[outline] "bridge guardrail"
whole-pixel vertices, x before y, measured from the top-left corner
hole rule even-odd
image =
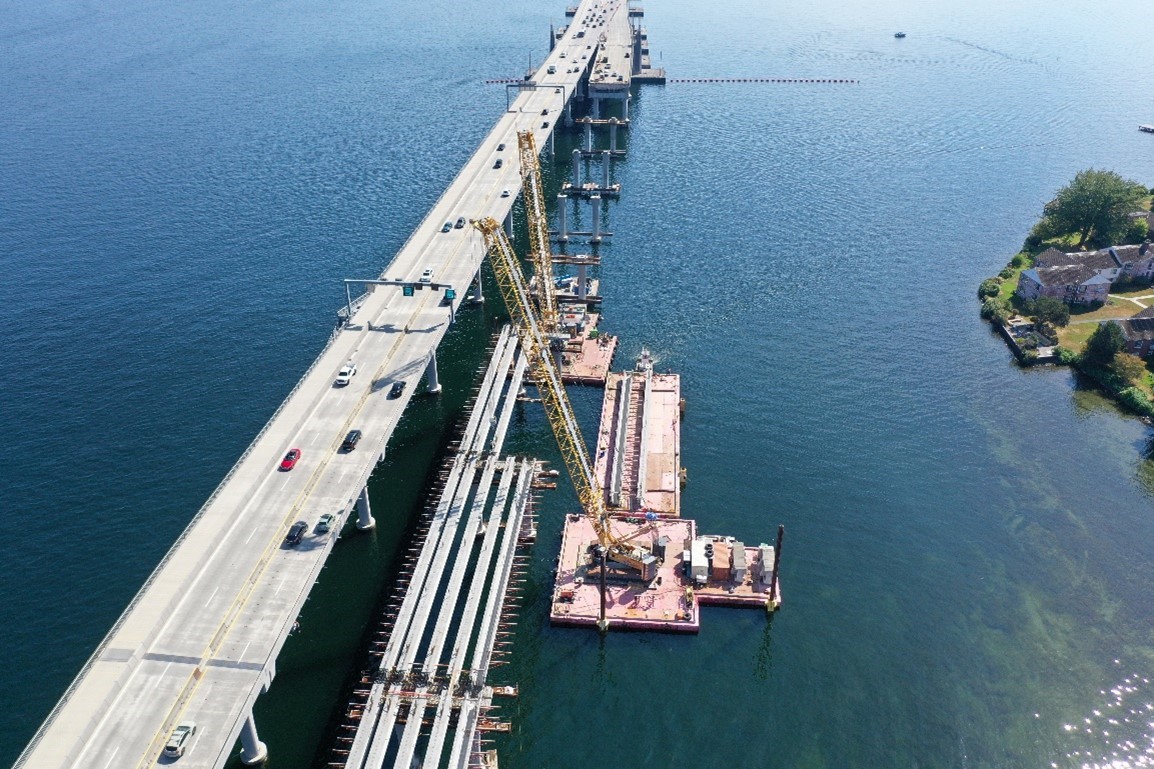
[[[80,682],[107,648],[111,640],[123,625],[126,619],[197,523],[254,448],[300,388],[339,335],[340,329],[335,329],[314,360],[257,434],[165,554],[79,671],[64,693],[15,762],[12,769],[21,769],[75,692]]]

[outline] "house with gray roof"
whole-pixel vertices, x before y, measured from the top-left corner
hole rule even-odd
[[[1142,358],[1148,358],[1154,351],[1154,307],[1143,310],[1131,318],[1115,321],[1121,327],[1122,333],[1126,341],[1126,352]]]
[[[1033,301],[1043,296],[1053,297],[1070,304],[1089,304],[1097,302],[1104,303],[1108,297],[1111,280],[1088,266],[1075,264],[1045,267],[1036,267],[1021,271],[1016,291],[1019,296],[1028,301]]]
[[[1033,301],[1041,296],[1051,296],[1071,304],[1105,302],[1112,284],[1120,279],[1135,280],[1149,280],[1154,277],[1154,247],[1148,242],[1138,245],[1116,246],[1092,252],[1065,253],[1052,247],[1037,256],[1034,267],[1023,271],[1020,275],[1016,293],[1024,299]]]

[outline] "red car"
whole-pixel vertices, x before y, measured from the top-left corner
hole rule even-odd
[[[279,467],[280,471],[289,471],[294,468],[301,455],[301,450],[297,448],[293,448],[286,454]]]

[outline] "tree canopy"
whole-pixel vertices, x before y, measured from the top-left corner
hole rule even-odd
[[[1070,316],[1070,311],[1068,306],[1058,298],[1042,296],[1028,305],[1027,313],[1033,315],[1038,321],[1058,327],[1063,327],[1069,324]]]
[[[1055,198],[1045,205],[1042,227],[1050,236],[1071,233],[1079,234],[1078,247],[1090,240],[1097,240],[1107,243],[1114,242],[1125,234],[1130,224],[1128,214],[1138,210],[1147,194],[1147,188],[1112,171],[1089,169],[1078,172],[1071,183],[1059,190]]]
[[[1089,338],[1083,352],[1083,360],[1088,363],[1100,366],[1108,366],[1114,361],[1115,355],[1125,349],[1125,339],[1121,328],[1115,321],[1108,321],[1099,325]]]

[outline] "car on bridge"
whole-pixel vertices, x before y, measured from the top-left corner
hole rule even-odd
[[[503,189],[501,193],[501,198],[505,198],[509,197],[511,193],[509,189]]]
[[[285,544],[290,547],[294,547],[300,544],[308,530],[309,526],[305,521],[298,521],[293,524],[285,538]]]
[[[331,513],[326,513],[319,518],[314,530],[316,534],[325,534],[329,532],[336,519],[336,515]]]
[[[298,448],[293,448],[288,451],[280,464],[279,469],[282,471],[291,471],[295,466],[301,456],[302,451]]]
[[[362,431],[358,429],[353,429],[348,432],[340,447],[340,450],[347,453],[353,451],[362,436]]]
[[[354,362],[350,360],[340,369],[336,378],[334,384],[339,387],[347,386],[350,382],[352,377],[357,373],[357,368]]]
[[[506,145],[504,143],[499,143],[496,149],[499,152],[504,150]]]
[[[186,721],[179,724],[173,731],[163,750],[163,755],[168,758],[178,758],[184,755],[189,743],[196,732],[196,724],[190,721]]]
[[[427,284],[432,282],[433,274],[432,268],[426,268],[422,273],[418,282]]]
[[[452,222],[446,222],[441,229],[441,232],[450,232],[453,227]]]
[[[394,399],[398,398],[403,394],[405,387],[405,381],[395,381],[392,386],[389,393],[389,398]]]
[[[495,162],[493,166],[494,169],[500,169],[503,165],[503,160],[499,158],[495,161]]]
[[[465,218],[462,216],[457,219],[454,228],[460,229],[464,227],[466,222]]]

